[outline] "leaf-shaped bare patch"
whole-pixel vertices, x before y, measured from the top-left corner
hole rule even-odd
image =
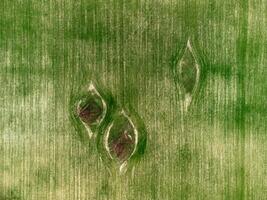
[[[179,85],[183,95],[184,104],[185,110],[187,110],[190,104],[198,86],[200,73],[200,67],[195,56],[193,49],[191,45],[190,40],[188,40],[186,48],[182,57],[178,65],[178,75]]]
[[[111,159],[113,159],[119,162],[120,166],[120,170],[121,172],[126,165],[129,158],[135,153],[137,145],[138,139],[138,132],[133,122],[127,114],[123,111],[122,111],[119,116],[116,117],[107,128],[105,135],[104,142],[105,148],[109,155]]]
[[[103,98],[92,83],[91,83],[86,94],[80,98],[77,104],[76,113],[76,114],[79,118],[87,130],[90,138],[93,134],[93,132],[100,123],[101,123],[105,116],[107,111],[107,107],[105,102]]]

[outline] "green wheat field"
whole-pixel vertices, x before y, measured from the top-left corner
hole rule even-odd
[[[0,200],[181,200],[267,200],[267,18],[267,0],[49,0],[0,0]],[[86,127],[79,121],[73,121],[73,99],[84,93],[90,83],[97,85],[98,91],[109,94],[113,100],[107,100],[107,105],[116,102],[114,109],[127,111],[140,132],[145,142],[139,149],[140,155],[130,157],[126,172],[120,173],[119,161],[111,160],[107,163],[103,158],[107,153],[101,142],[105,128],[97,128],[90,139],[86,133]],[[185,109],[185,91],[191,99]],[[180,72],[182,64],[190,69],[185,72]],[[110,121],[117,115],[110,115]]]

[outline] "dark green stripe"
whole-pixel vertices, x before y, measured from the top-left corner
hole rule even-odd
[[[239,28],[239,32],[237,44],[237,70],[238,74],[237,81],[237,113],[236,119],[238,131],[238,135],[237,139],[238,143],[238,177],[237,199],[245,199],[245,99],[246,95],[245,86],[246,61],[247,53],[247,49],[248,27],[248,13],[249,9],[248,0],[241,0],[239,3],[240,14],[239,19],[240,24]]]

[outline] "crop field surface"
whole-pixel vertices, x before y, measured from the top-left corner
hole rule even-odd
[[[223,200],[267,200],[267,0],[41,0],[0,0],[0,200]]]

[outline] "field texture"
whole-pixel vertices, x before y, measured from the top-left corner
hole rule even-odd
[[[177,200],[181,199],[196,200],[241,200],[246,199],[267,200],[267,14],[267,0],[43,0],[0,0],[0,200]],[[77,101],[89,92],[88,87],[100,94],[93,107],[94,115],[86,118],[86,110],[77,117]],[[116,139],[122,123],[129,134]],[[84,122],[91,123],[96,118],[100,125],[93,125],[90,132]],[[105,112],[105,117],[101,118],[96,112]],[[109,138],[105,139],[105,132],[110,129]],[[94,101],[87,97],[86,103]]]

